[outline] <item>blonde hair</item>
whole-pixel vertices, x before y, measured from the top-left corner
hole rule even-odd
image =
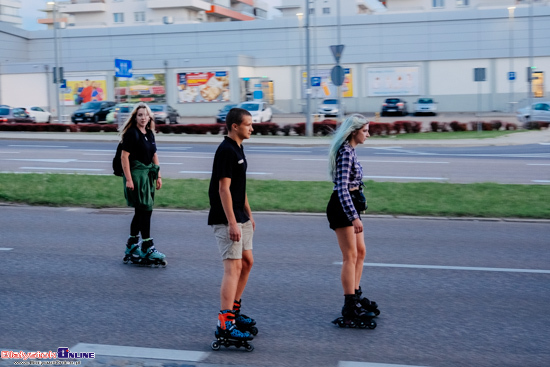
[[[336,168],[336,160],[338,151],[344,142],[349,140],[353,132],[362,128],[369,123],[366,117],[360,114],[352,114],[343,121],[334,134],[330,147],[329,152],[329,171],[330,177],[334,179]]]
[[[145,109],[149,117],[149,121],[146,126],[146,129],[148,129],[155,133],[155,122],[154,115],[150,108],[146,103],[140,102],[135,105],[130,115],[126,121],[125,121],[120,130],[120,142],[122,142],[124,134],[133,126],[137,125],[136,117],[137,117],[138,110],[142,108]]]

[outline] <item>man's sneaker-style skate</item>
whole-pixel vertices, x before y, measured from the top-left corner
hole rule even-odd
[[[211,343],[211,348],[218,351],[223,344],[224,347],[235,346],[238,348],[243,347],[250,352],[254,350],[253,345],[247,342],[255,337],[250,332],[246,331],[244,332],[238,329],[234,322],[235,320],[235,311],[231,310],[221,310],[218,316],[218,325],[215,334],[216,340]]]
[[[241,314],[240,310],[241,306],[241,300],[234,300],[233,311],[235,311],[235,323],[238,329],[244,331],[249,331],[254,337],[258,332],[258,328],[254,325],[256,325],[256,321],[244,314]]]
[[[125,263],[127,263],[131,261],[133,263],[139,263],[140,261],[140,239],[139,235],[137,236],[129,236],[126,246],[125,255],[123,261]]]
[[[167,263],[165,254],[162,253],[156,250],[152,239],[147,239],[142,242],[140,251],[139,252],[141,260],[140,263],[147,266],[149,265],[153,265],[157,267],[161,265],[166,268]]]

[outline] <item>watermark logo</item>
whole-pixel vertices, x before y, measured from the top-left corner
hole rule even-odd
[[[95,352],[71,352],[68,347],[59,347],[56,352],[51,351],[45,352],[38,351],[34,352],[14,351],[0,351],[0,355],[1,359],[14,359],[14,365],[80,365],[81,363],[80,359],[95,359]]]

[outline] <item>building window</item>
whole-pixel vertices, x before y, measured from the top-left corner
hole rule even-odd
[[[456,6],[459,7],[468,7],[469,5],[469,0],[456,0]]]
[[[315,8],[310,8],[309,11],[310,16],[311,15],[315,15]]]
[[[113,2],[121,2],[125,0],[123,0],[113,0]]]
[[[0,8],[0,14],[12,16],[19,17],[19,8],[7,6],[5,5],[1,5]]]
[[[124,13],[113,13],[114,19],[114,23],[124,23]]]
[[[433,2],[433,8],[444,8],[444,0],[432,0]]]
[[[135,22],[145,22],[145,12],[134,12]]]
[[[326,7],[324,8],[323,9],[323,14],[330,14],[330,7]]]

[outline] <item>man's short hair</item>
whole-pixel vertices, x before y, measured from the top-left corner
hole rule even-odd
[[[231,129],[232,124],[235,124],[240,125],[243,121],[244,116],[251,116],[250,112],[244,109],[240,108],[232,108],[228,113],[226,117],[226,125],[229,132]]]

